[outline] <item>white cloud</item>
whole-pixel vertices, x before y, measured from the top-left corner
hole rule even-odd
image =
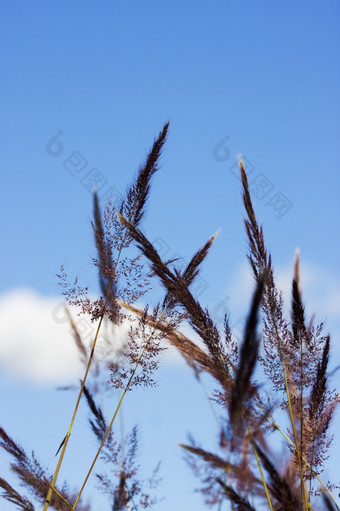
[[[80,361],[79,352],[74,342],[70,325],[67,318],[62,300],[55,298],[49,298],[41,296],[29,289],[17,289],[2,295],[0,299],[0,370],[16,378],[38,382],[60,384],[73,382],[82,375],[83,367]],[[90,344],[93,339],[96,326],[83,316],[77,316],[77,311],[73,310],[72,315],[85,344]],[[103,357],[108,354],[109,346],[105,339],[105,331],[98,341],[98,356]]]
[[[0,296],[0,370],[13,378],[43,383],[58,384],[69,384],[81,377],[84,371],[77,348],[74,341],[71,328],[61,299],[44,297],[29,289],[15,289]],[[129,326],[127,321],[118,327],[114,327],[110,324],[102,326],[95,352],[97,360],[103,360],[112,359],[116,351],[120,349],[126,338]],[[92,343],[97,325],[83,315],[77,316],[77,309],[71,309],[72,316],[84,344],[88,346]],[[163,363],[179,363],[182,359],[175,349],[170,347],[162,358]]]

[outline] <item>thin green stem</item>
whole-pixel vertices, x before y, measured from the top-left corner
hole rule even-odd
[[[92,471],[97,460],[110,432],[119,410],[121,406],[125,396],[134,377],[141,360],[145,352],[150,341],[149,339],[144,348],[139,358],[136,363],[135,367],[121,396],[112,418],[106,431],[101,443],[95,456],[92,462],[89,470],[82,485],[77,497],[72,507],[73,511],[75,509],[78,503],[82,493],[86,485]]]
[[[302,463],[301,454],[300,450],[298,446],[298,441],[296,429],[293,414],[290,395],[289,391],[287,374],[283,360],[282,359],[282,364],[284,376],[285,386],[289,411],[290,420],[292,425],[294,440],[296,453],[298,460],[300,474],[302,489],[303,499],[304,503],[305,511],[308,509],[308,505],[305,486],[304,483]]]
[[[300,334],[300,453],[302,458],[303,452],[303,428],[304,424],[303,419],[304,418],[303,411],[303,381],[304,376],[303,371],[303,347],[302,338]],[[301,481],[300,489],[301,497],[301,501],[303,497],[303,490],[302,486],[303,482]],[[308,501],[310,500],[308,497]]]
[[[261,464],[253,437],[251,429],[246,416],[245,410],[243,408],[243,414],[244,418],[250,438],[250,439],[254,453],[258,466],[258,467],[262,481],[263,486],[265,491],[269,506],[270,510],[271,511],[273,511],[273,509],[269,493],[265,479],[262,468]]]
[[[49,485],[53,492],[54,493],[71,509],[72,509],[72,507],[70,503],[54,488],[56,487],[52,487],[51,483],[49,482],[47,478],[44,477],[45,482]],[[58,508],[59,510],[61,509],[59,508]]]
[[[73,426],[77,413],[88,375],[92,362],[97,341],[105,313],[112,285],[115,277],[116,271],[127,234],[126,230],[120,246],[115,264],[112,277],[109,283],[105,299],[104,306],[96,331],[91,351],[85,372],[71,420],[68,431],[62,443],[62,448],[49,490],[44,505],[43,511],[47,511],[57,479],[64,457]]]
[[[59,457],[57,465],[52,481],[51,481],[49,490],[46,498],[44,507],[44,511],[49,507],[50,501],[54,491],[55,491],[55,486],[56,482],[59,472],[60,468],[64,455],[68,442],[70,435],[69,431],[63,441],[63,443],[61,453]]]
[[[289,445],[295,449],[296,449],[295,445],[294,444],[289,438],[282,430],[280,427],[270,415],[268,418],[272,423],[274,427],[285,439],[289,444]],[[316,479],[318,480],[321,485],[332,501],[336,508],[336,509],[340,511],[340,509],[330,492],[326,486],[317,474],[315,474]],[[306,459],[302,456],[302,460],[306,465],[306,466],[312,470],[312,467]]]
[[[62,447],[61,451],[51,484],[46,498],[43,510],[44,511],[48,509],[52,495],[53,490],[56,483],[57,479],[64,457],[73,426],[77,413],[87,378],[93,358],[94,352],[98,337],[101,325],[103,320],[104,314],[103,314],[100,319],[96,332],[91,351],[84,376],[72,416],[68,431],[62,443]]]
[[[105,444],[114,422],[116,418],[125,396],[130,386],[138,368],[143,357],[149,345],[153,338],[153,335],[156,330],[156,327],[154,327],[153,331],[145,345],[138,359],[131,375],[127,383],[110,422],[107,428],[103,438],[96,454],[93,460],[86,476],[80,490],[72,507],[72,511],[75,509],[83,492],[88,480],[97,461],[102,449]],[[165,314],[165,310],[161,312],[161,316],[158,322],[162,321],[163,315]]]
[[[278,351],[282,367],[284,379],[285,386],[285,390],[287,397],[287,401],[289,410],[289,414],[292,427],[295,445],[295,449],[298,461],[300,476],[301,483],[303,496],[304,507],[306,511],[308,510],[308,505],[306,491],[304,483],[302,463],[301,457],[295,424],[293,414],[289,389],[287,373],[283,356],[280,337],[277,326],[274,313],[274,309],[272,301],[271,290],[267,282],[267,290],[269,303],[276,336],[277,344]]]

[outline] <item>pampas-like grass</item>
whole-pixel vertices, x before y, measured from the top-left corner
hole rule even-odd
[[[85,368],[70,424],[58,450],[58,461],[53,475],[42,468],[34,453],[31,457],[1,428],[0,445],[12,458],[11,468],[31,495],[30,500],[0,477],[1,497],[23,511],[33,511],[41,506],[62,511],[95,509],[82,502],[87,483],[101,459],[107,469],[96,474],[100,487],[109,497],[108,509],[115,511],[144,509],[156,505],[157,497],[154,491],[158,478],[158,466],[149,479],[141,477],[136,462],[138,443],[137,426],[119,441],[114,427],[121,405],[135,386],[156,386],[159,357],[167,342],[178,350],[201,384],[206,373],[213,382],[212,405],[218,407],[219,442],[214,453],[194,443],[180,444],[190,466],[201,482],[199,489],[207,505],[220,507],[229,502],[232,510],[251,511],[266,509],[273,511],[307,511],[321,509],[339,509],[332,492],[338,485],[323,482],[322,477],[332,439],[330,424],[340,397],[329,385],[330,336],[323,333],[322,325],[307,324],[299,279],[299,260],[297,256],[292,280],[291,317],[285,318],[283,297],[276,285],[271,257],[266,247],[263,230],[257,221],[244,168],[240,161],[246,233],[249,245],[248,258],[256,283],[241,343],[237,342],[230,326],[230,318],[225,316],[223,330],[216,324],[210,311],[201,305],[190,289],[216,239],[217,232],[197,250],[184,270],[177,270],[175,260],[163,261],[156,249],[142,231],[142,222],[153,176],[159,168],[159,161],[169,129],[168,122],[160,132],[147,157],[118,207],[108,204],[102,212],[96,190],[94,194],[94,218],[92,224],[97,254],[92,260],[99,276],[101,295],[93,301],[86,287],[80,287],[77,277],[71,285],[63,266],[59,275],[64,297],[69,305],[76,305],[98,325],[90,350],[86,348],[73,318],[68,314],[75,341]],[[67,462],[67,448],[81,399],[85,400],[90,413],[89,428],[98,443],[98,451],[89,464],[83,483],[75,492],[56,482],[63,464]],[[99,362],[96,358],[98,337],[103,326],[120,325],[123,321],[131,323],[125,342],[113,360]],[[120,390],[119,402],[108,420],[99,404],[100,393],[111,388]],[[136,305],[150,288],[150,279],[161,284],[158,306],[142,308]],[[288,412],[289,427],[277,423],[275,405]],[[256,364],[261,364],[271,394],[266,396],[256,370]],[[284,442],[284,463],[278,461],[274,445],[278,437]],[[184,323],[190,325],[200,344],[181,332]],[[138,247],[141,255],[130,255],[133,243]],[[91,373],[95,361],[101,375]]]

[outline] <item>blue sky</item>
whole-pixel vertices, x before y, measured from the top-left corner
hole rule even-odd
[[[236,322],[246,313],[252,289],[246,265],[246,241],[243,227],[240,182],[234,168],[240,154],[247,164],[256,209],[282,285],[286,287],[291,275],[296,247],[300,247],[303,285],[309,315],[315,311],[333,333],[333,365],[339,364],[339,263],[340,259],[339,226],[340,99],[339,32],[340,10],[339,1],[208,1],[158,2],[151,0],[58,2],[5,0],[0,5],[1,196],[3,219],[1,226],[3,272],[0,281],[3,326],[0,342],[0,405],[3,425],[30,450],[33,446],[53,467],[55,446],[63,435],[74,396],[54,391],[55,383],[72,379],[73,360],[66,339],[58,351],[54,343],[55,360],[64,348],[71,361],[60,375],[57,364],[47,366],[45,336],[56,344],[60,335],[55,315],[61,300],[55,275],[62,263],[97,292],[97,277],[90,264],[94,249],[90,226],[94,175],[101,198],[124,192],[162,125],[170,119],[171,127],[160,170],[155,177],[143,229],[170,258],[176,255],[186,260],[219,228],[221,232],[204,267],[201,299],[218,317],[227,307]],[[206,445],[214,445],[213,421],[205,397],[186,367],[175,361],[162,364],[159,390],[146,391],[143,408],[132,394],[126,405],[126,422],[141,422],[141,442],[151,451],[155,461],[163,457],[163,494],[168,496],[157,509],[205,509],[199,496],[193,496],[194,482],[175,443],[185,441],[190,430]],[[59,403],[58,418],[52,410],[43,425],[36,419],[49,396]],[[161,426],[159,434],[146,423],[149,415]],[[197,407],[187,408],[186,392]],[[32,398],[36,413],[25,408]],[[340,479],[333,466],[331,476]],[[75,472],[71,460],[68,471]]]

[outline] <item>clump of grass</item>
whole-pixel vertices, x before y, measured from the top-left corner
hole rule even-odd
[[[285,318],[283,297],[276,285],[271,257],[266,247],[262,228],[257,221],[242,160],[240,166],[246,216],[244,221],[249,246],[248,259],[256,282],[242,341],[239,346],[230,328],[230,318],[225,316],[223,332],[216,324],[208,309],[203,307],[191,291],[193,283],[216,238],[217,232],[198,249],[184,270],[177,269],[174,260],[164,261],[140,228],[150,190],[152,176],[159,170],[159,161],[169,128],[167,122],[157,137],[146,159],[119,205],[108,204],[102,213],[97,193],[94,191],[94,218],[92,224],[97,254],[92,260],[98,272],[101,295],[96,299],[90,298],[88,290],[75,280],[70,285],[65,268],[61,268],[59,276],[64,296],[69,305],[76,305],[98,326],[91,347],[87,349],[70,314],[70,323],[85,369],[68,430],[58,449],[59,458],[53,475],[42,468],[34,453],[31,457],[0,428],[0,446],[10,454],[13,460],[11,467],[34,500],[46,509],[69,510],[91,510],[82,500],[87,483],[99,461],[104,462],[105,469],[95,474],[101,490],[108,495],[110,508],[114,511],[148,508],[158,503],[153,491],[159,479],[158,466],[148,480],[139,476],[136,460],[138,445],[137,427],[119,441],[114,425],[123,401],[135,386],[155,386],[158,363],[165,342],[175,347],[185,359],[198,381],[206,374],[215,382],[213,400],[219,408],[219,444],[215,453],[208,451],[192,440],[187,444],[180,444],[194,473],[201,479],[201,491],[207,505],[221,507],[227,501],[233,510],[253,511],[257,509],[308,511],[324,504],[329,509],[340,509],[331,493],[337,486],[321,480],[332,439],[329,428],[340,396],[329,388],[330,336],[323,333],[323,325],[307,324],[299,280],[299,260],[297,256],[292,282],[291,317]],[[89,424],[99,448],[88,467],[82,486],[72,493],[66,484],[58,486],[57,481],[62,465],[67,459],[66,452],[81,399],[87,403],[90,415]],[[124,324],[130,324],[125,341],[115,357],[102,363],[101,372],[108,377],[96,382],[91,368],[97,365],[96,350],[100,331]],[[0,478],[2,497],[22,510],[35,511],[34,503]],[[110,418],[105,417],[97,399],[108,387],[120,390],[120,399]],[[159,304],[140,309],[136,304],[157,280],[162,284]],[[269,398],[256,379],[256,364],[261,365],[271,390]],[[286,463],[275,461],[275,441],[279,437],[285,441]],[[289,427],[282,426],[275,420],[276,406],[288,412]],[[200,344],[180,331],[185,322],[200,339]]]

